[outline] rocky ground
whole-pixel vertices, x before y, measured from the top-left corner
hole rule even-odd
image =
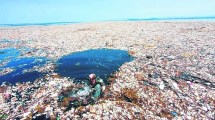
[[[31,48],[31,51],[23,54],[25,56],[42,56],[50,58],[54,61],[67,54],[78,51],[97,48],[106,48],[127,50],[136,59],[121,66],[120,69],[109,78],[110,83],[106,88],[103,97],[94,104],[80,107],[76,109],[72,108],[71,110],[65,112],[66,100],[61,104],[57,103],[56,97],[60,90],[59,86],[67,88],[70,85],[74,85],[66,78],[62,78],[54,73],[52,73],[38,82],[32,85],[29,83],[28,87],[32,86],[32,93],[29,95],[35,98],[30,100],[28,107],[23,107],[19,101],[15,104],[2,102],[0,108],[1,115],[5,114],[9,115],[9,118],[14,118],[14,115],[19,114],[24,116],[30,118],[39,114],[50,112],[53,120],[58,112],[62,119],[72,118],[75,119],[202,119],[215,119],[215,27],[215,22],[154,22],[149,21],[147,22],[114,22],[86,23],[66,25],[41,26],[7,27],[0,27],[0,49],[11,47],[19,48],[26,47]],[[1,94],[17,90],[16,88],[6,87],[1,87]],[[54,69],[54,64],[46,66]],[[16,107],[17,111],[11,110],[7,109]],[[47,97],[51,100],[49,102],[45,101]],[[35,84],[38,85],[35,89]],[[13,102],[16,102],[16,97]]]

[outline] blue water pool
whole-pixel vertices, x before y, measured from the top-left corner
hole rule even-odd
[[[32,81],[38,78],[43,74],[41,73],[36,69],[42,66],[46,63],[47,59],[43,58],[27,57],[20,57],[20,51],[16,49],[12,48],[10,48],[6,49],[0,50],[0,84],[5,81],[9,82],[13,84],[17,82],[21,82]]]
[[[64,56],[58,60],[57,64],[58,64],[56,71],[58,73],[62,76],[66,77],[75,78],[75,81],[83,80],[88,78],[88,76],[90,73],[94,73],[98,76],[104,79],[106,78],[112,73],[118,70],[119,67],[126,62],[128,62],[132,60],[133,58],[126,52],[128,51],[109,49],[92,49],[94,50],[90,50],[79,52],[74,53]]]

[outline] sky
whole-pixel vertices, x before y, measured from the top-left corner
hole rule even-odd
[[[0,24],[11,24],[34,23],[39,23],[62,22],[92,22],[96,21],[117,20],[135,19],[158,18],[186,17],[196,17],[215,16],[215,0],[0,0]]]

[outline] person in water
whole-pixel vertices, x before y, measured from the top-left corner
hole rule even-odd
[[[91,74],[90,73],[89,78],[90,85],[92,89],[92,94],[91,98],[95,101],[101,96],[102,92],[105,88],[103,80],[97,77],[96,76],[95,74]]]
[[[81,105],[85,105],[93,103],[98,100],[98,99],[102,94],[102,92],[105,88],[103,80],[98,77],[97,78],[95,74],[90,74],[89,77],[88,82],[84,82],[84,86],[80,88],[77,92],[73,93],[73,91],[70,91],[72,92],[66,95],[64,95],[69,97],[68,98],[72,101],[70,101],[72,106],[76,106],[76,107]],[[64,96],[61,96],[59,97],[62,101],[64,97]]]

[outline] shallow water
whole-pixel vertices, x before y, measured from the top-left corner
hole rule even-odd
[[[119,67],[126,62],[130,62],[133,58],[127,52],[127,51],[120,50],[104,49],[93,49],[95,50],[90,50],[79,52],[73,53],[63,57],[57,61],[57,67],[55,71],[63,77],[66,77],[75,78],[76,83],[77,82],[88,79],[87,78],[90,73],[94,73],[98,76],[104,79],[105,79],[112,73],[113,73],[118,70]],[[20,54],[21,54],[20,50],[13,48],[7,48],[9,49],[4,49],[0,50],[0,84],[5,81],[15,84],[17,82],[22,82],[33,81],[40,77],[44,75],[45,73],[38,72],[38,68],[42,67],[48,60],[44,58],[26,57],[21,57]]]
[[[10,48],[6,49],[0,50],[0,62],[3,62],[3,60],[17,57],[19,55],[19,51],[17,51],[17,50],[13,48]]]
[[[126,52],[128,51],[109,49],[93,49],[95,50],[90,50],[74,53],[70,54],[59,59],[57,63],[58,63],[58,65],[56,71],[58,73],[62,76],[65,77],[75,78],[75,81],[83,80],[88,78],[88,76],[90,73],[94,73],[101,78],[105,79],[106,78],[112,73],[113,73],[118,70],[121,65],[132,60],[133,58]]]
[[[10,82],[10,83],[14,84],[17,82],[23,82],[32,81],[38,78],[43,74],[39,72],[36,69],[40,67],[46,63],[47,59],[43,58],[25,57],[20,57],[20,51],[16,49],[12,48],[10,48],[6,49],[0,50],[0,84],[4,81]]]

